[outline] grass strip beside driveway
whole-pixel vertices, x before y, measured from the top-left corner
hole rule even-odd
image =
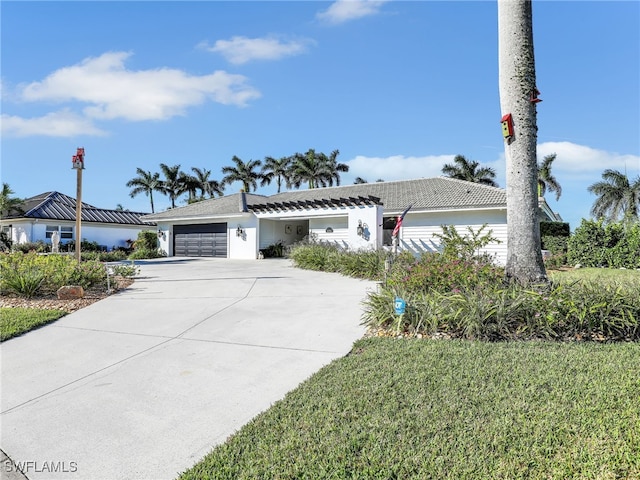
[[[357,342],[350,356],[334,361],[255,419],[185,473],[179,479],[357,479],[598,478],[640,478],[640,343],[597,344],[593,343],[521,342],[495,343],[443,340],[417,340],[373,338]]]
[[[0,308],[0,341],[4,341],[19,335],[52,322],[67,314],[67,312],[59,310],[46,310],[27,308]]]

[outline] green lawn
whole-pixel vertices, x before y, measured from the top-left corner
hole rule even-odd
[[[463,341],[374,338],[357,342],[351,355],[333,362],[263,413],[179,478],[185,479],[461,479],[640,478],[640,343],[615,344],[532,342],[488,343]]]
[[[594,268],[582,268],[578,269],[565,271],[551,270],[547,272],[551,279],[561,281],[578,281],[576,280],[603,282],[636,282],[640,283],[640,270],[618,269]]]
[[[54,321],[65,315],[66,312],[58,310],[44,310],[25,308],[0,308],[0,341],[4,341]]]

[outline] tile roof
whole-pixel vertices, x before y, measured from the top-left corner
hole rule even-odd
[[[279,204],[307,202],[316,202],[363,197],[377,197],[383,205],[386,214],[401,213],[409,204],[413,204],[412,211],[447,210],[487,208],[506,208],[506,193],[504,189],[443,177],[409,180],[371,183],[312,189],[288,191],[269,196],[246,193],[247,203],[250,210],[252,205],[260,206],[268,203]],[[143,217],[152,221],[157,221],[182,218],[191,218],[215,216],[222,216],[239,212],[239,193],[207,200]]]
[[[241,203],[240,193],[238,193],[201,201],[184,206],[178,207],[154,214],[145,215],[145,220],[156,221],[179,218],[194,218],[201,217],[205,218],[213,216],[221,216],[233,214],[237,214],[241,212],[240,201]],[[263,203],[270,198],[266,196],[246,193],[247,204],[254,203]]]
[[[324,188],[283,192],[269,197],[269,202],[276,202],[306,200],[314,200],[326,198],[354,197],[371,195],[380,198],[386,213],[402,212],[409,204],[413,204],[412,211],[427,210],[446,210],[497,207],[506,206],[506,193],[504,189],[443,177],[408,180],[358,184]]]
[[[76,199],[55,191],[45,193],[26,199],[19,206],[20,212],[12,211],[5,219],[16,218],[26,218],[50,220],[61,220],[76,221]],[[88,222],[127,225],[150,225],[141,219],[146,213],[97,208],[82,201],[82,222]]]

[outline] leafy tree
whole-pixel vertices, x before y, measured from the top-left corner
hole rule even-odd
[[[363,178],[358,176],[354,180],[354,184],[365,184],[369,182]]]
[[[225,184],[230,184],[237,181],[242,183],[244,191],[248,193],[257,190],[257,182],[262,181],[263,176],[260,172],[256,171],[263,163],[259,160],[250,160],[245,163],[238,157],[234,155],[232,160],[236,166],[226,166],[222,168],[222,172],[226,176],[221,180]]]
[[[270,184],[272,180],[276,179],[277,193],[280,193],[283,181],[284,181],[287,188],[290,188],[291,184],[289,179],[291,166],[293,160],[292,157],[282,157],[278,159],[269,156],[265,157],[262,169],[262,174],[263,178],[261,184],[262,186]]]
[[[176,207],[175,202],[180,195],[186,191],[182,173],[180,170],[180,165],[175,165],[170,167],[161,162],[160,167],[165,179],[161,181],[158,190],[162,192],[163,194],[168,195],[171,200],[172,209]]]
[[[560,198],[562,191],[561,186],[551,171],[552,163],[556,158],[556,154],[554,153],[544,157],[543,161],[538,164],[538,195],[542,197],[544,196],[547,190],[556,194],[556,202]]]
[[[503,114],[511,114],[514,125],[515,135],[505,141],[508,231],[506,277],[522,284],[545,282],[547,278],[540,247],[537,183],[538,179],[536,152],[537,143],[536,78],[533,39],[532,5],[530,0],[498,0],[499,85],[500,105]]]
[[[150,199],[152,213],[154,213],[154,208],[153,191],[161,191],[161,182],[159,178],[159,173],[151,173],[150,171],[146,171],[138,167],[136,171],[138,175],[126,183],[126,186],[132,188],[130,195],[132,199],[140,193],[145,193]]]
[[[15,192],[11,189],[9,184],[3,182],[1,191],[0,192],[0,218],[10,214],[12,211],[16,211],[22,213],[20,206],[22,199],[15,197],[11,197]]]
[[[305,182],[310,189],[335,185],[340,185],[340,177],[339,172],[348,172],[349,167],[345,164],[336,162],[339,154],[339,150],[335,150],[328,156],[322,152],[318,153],[313,149],[309,149],[305,154],[295,153],[293,163],[291,169],[291,182],[294,187],[298,188]]]
[[[207,169],[201,169],[196,167],[192,167],[192,170],[195,174],[195,179],[197,180],[198,188],[201,193],[200,198],[203,199],[206,195],[209,198],[213,198],[217,194],[221,197],[224,193],[224,185],[220,182],[214,179],[210,179],[211,171]]]
[[[494,180],[496,174],[493,168],[487,167],[481,167],[477,161],[473,161],[467,160],[463,155],[455,155],[453,164],[445,164],[442,169],[442,173],[446,176],[452,178],[490,186],[497,187],[498,185]]]
[[[636,177],[633,181],[630,181],[627,175],[616,170],[606,169],[601,176],[603,180],[593,184],[588,187],[589,192],[598,196],[593,205],[590,213],[596,218],[602,218],[610,222],[614,222],[621,218],[630,221],[636,221],[640,220],[640,176]]]

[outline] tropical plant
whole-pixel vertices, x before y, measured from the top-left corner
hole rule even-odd
[[[543,197],[547,190],[556,194],[556,201],[559,200],[562,193],[562,188],[561,186],[551,171],[552,163],[556,158],[556,154],[554,153],[544,157],[542,162],[538,163],[538,196]]]
[[[161,162],[160,167],[165,178],[160,183],[158,190],[164,194],[170,196],[172,209],[176,207],[175,201],[180,195],[186,191],[180,169],[180,165],[175,165],[171,167]]]
[[[192,203],[202,198],[203,197],[197,198],[197,191],[201,188],[201,184],[197,178],[184,172],[179,172],[179,176],[178,179],[180,184],[180,188],[183,192],[187,192],[188,196],[187,202]]]
[[[197,188],[201,191],[200,198],[203,199],[206,195],[209,198],[213,198],[217,194],[221,197],[224,193],[224,185],[220,182],[214,179],[210,179],[211,171],[207,169],[202,169],[195,167],[191,167],[198,185]]]
[[[453,164],[445,164],[442,169],[442,173],[446,176],[452,178],[490,186],[497,187],[498,185],[494,180],[496,175],[495,170],[489,167],[481,167],[477,161],[473,161],[467,160],[463,155],[455,155]]]
[[[363,178],[359,176],[357,176],[354,180],[354,184],[365,184],[369,182]]]
[[[537,97],[535,63],[533,46],[532,5],[530,0],[498,0],[499,80],[500,108],[503,114],[510,114],[516,128],[515,135],[505,140],[508,232],[506,274],[508,278],[523,284],[546,281],[546,273],[541,252],[538,210],[536,149],[537,145],[536,101]]]
[[[263,177],[261,183],[262,186],[270,184],[272,180],[276,179],[277,193],[281,192],[283,181],[288,189],[291,186],[289,178],[292,161],[292,157],[282,157],[278,159],[268,156],[265,157],[262,169],[262,175]]]
[[[262,162],[259,160],[250,160],[246,163],[235,155],[231,158],[235,166],[226,166],[222,168],[222,173],[225,175],[222,180],[222,184],[231,184],[234,182],[241,182],[243,186],[243,190],[248,193],[256,190],[258,181],[262,181],[263,175],[255,170],[262,166]]]
[[[591,213],[595,218],[602,218],[609,222],[614,222],[620,219],[627,221],[636,221],[640,220],[640,175],[631,182],[627,175],[616,170],[606,169],[602,175],[602,181],[596,182],[588,187],[588,191],[598,197],[592,206]]]
[[[161,183],[158,172],[152,173],[150,171],[146,171],[138,167],[136,171],[138,175],[126,183],[126,186],[132,188],[130,195],[132,199],[140,193],[145,193],[150,199],[152,213],[155,213],[154,208],[153,191],[161,191]]]
[[[336,162],[339,154],[339,150],[334,150],[328,157],[325,153],[317,152],[313,149],[309,149],[305,154],[296,153],[293,158],[293,163],[291,169],[291,183],[295,188],[299,188],[303,183],[307,183],[309,189],[336,185],[340,185],[340,172],[348,172],[349,167],[345,164]]]
[[[9,184],[3,182],[2,186],[2,190],[0,192],[0,218],[10,214],[13,211],[20,213],[22,213],[20,206],[22,202],[22,199],[15,197],[11,197],[15,192],[10,188]]]

